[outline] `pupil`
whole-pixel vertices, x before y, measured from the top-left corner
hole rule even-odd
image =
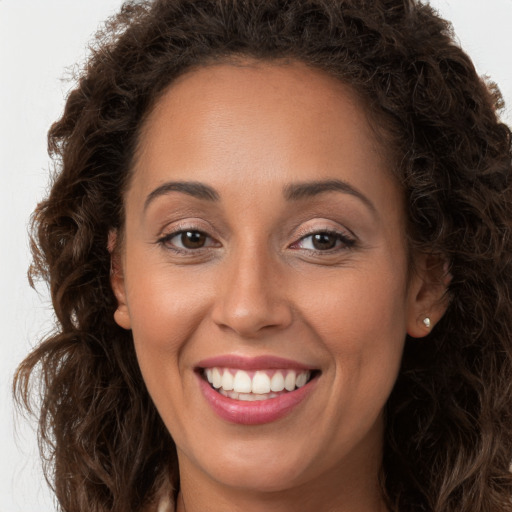
[[[206,236],[202,233],[195,231],[187,231],[183,233],[181,237],[183,246],[190,249],[200,248],[204,246]]]
[[[313,244],[316,249],[322,250],[326,250],[334,248],[336,244],[336,238],[332,235],[328,233],[318,233],[313,236]]]

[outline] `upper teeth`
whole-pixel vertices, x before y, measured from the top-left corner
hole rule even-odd
[[[205,369],[205,375],[214,388],[221,389],[225,391],[233,391],[237,393],[245,393],[266,394],[272,392],[279,392],[285,390],[292,391],[305,385],[310,377],[310,371],[280,370],[262,370],[254,372],[248,372],[241,370],[214,367]]]

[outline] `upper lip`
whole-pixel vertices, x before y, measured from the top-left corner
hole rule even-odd
[[[212,357],[199,361],[196,366],[200,369],[217,367],[234,368],[249,371],[254,370],[277,369],[314,370],[318,368],[289,359],[269,355],[265,355],[254,357],[247,357],[231,354]]]

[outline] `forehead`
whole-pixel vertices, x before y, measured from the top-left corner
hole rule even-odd
[[[207,66],[188,72],[172,83],[157,102],[147,119],[141,133],[133,180],[138,190],[147,192],[169,179],[203,181],[217,188],[236,188],[251,186],[254,191],[263,186],[316,179],[349,179],[358,188],[381,190],[383,180],[389,186],[392,181],[386,151],[376,140],[366,112],[357,94],[349,86],[319,70],[313,69],[301,63],[267,63],[256,61],[247,61],[242,63],[226,63]]]
[[[269,133],[279,131],[281,135],[295,136],[313,131],[316,135],[311,142],[325,141],[326,145],[334,134],[333,129],[340,130],[340,117],[350,117],[359,129],[342,134],[347,144],[356,142],[363,143],[382,154],[383,148],[376,145],[366,112],[355,91],[339,80],[299,62],[270,63],[258,61],[245,61],[210,65],[187,72],[172,83],[157,102],[141,130],[140,150],[172,139],[183,142],[191,135],[196,138],[212,135],[212,130],[220,134],[223,129],[236,129],[241,135],[251,130],[251,136],[255,138],[257,124]],[[262,137],[262,142],[270,143]]]

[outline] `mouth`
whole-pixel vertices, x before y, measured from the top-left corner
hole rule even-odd
[[[242,357],[234,354],[214,357],[199,362],[195,368],[200,390],[206,402],[221,419],[231,423],[243,425],[259,425],[271,423],[292,414],[293,411],[302,410],[301,404],[308,403],[308,397],[313,394],[322,371],[292,360],[272,356]]]
[[[306,385],[321,373],[317,370],[293,369],[278,369],[272,368],[249,371],[237,368],[215,366],[197,369],[203,380],[207,382],[212,389],[221,395],[230,399],[244,402],[263,401],[274,399],[286,394],[292,393]]]

